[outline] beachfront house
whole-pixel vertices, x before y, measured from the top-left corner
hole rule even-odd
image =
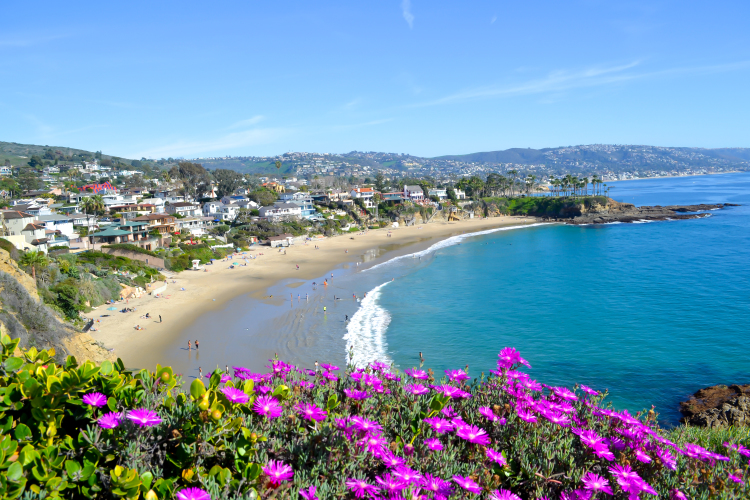
[[[404,193],[404,198],[413,202],[420,202],[424,200],[424,193],[422,189],[419,185],[405,185],[403,193]]]
[[[299,191],[294,193],[289,192],[285,193],[280,196],[280,201],[291,203],[298,205],[301,209],[300,217],[307,219],[317,218],[317,211],[313,203],[313,200],[309,193]]]
[[[361,199],[363,202],[365,207],[368,209],[374,208],[376,204],[374,200],[374,196],[376,192],[371,188],[353,188],[350,193],[352,199]]]
[[[465,191],[458,189],[453,188],[457,199],[462,200],[466,199],[466,196]]]
[[[174,203],[170,203],[166,205],[165,209],[168,214],[174,215],[178,215],[183,217],[187,217],[189,216],[193,217],[197,216],[201,214],[201,208],[198,203],[186,202],[178,202]]]
[[[435,188],[428,190],[428,197],[432,198],[434,196],[438,198],[440,200],[444,200],[448,198],[447,191],[447,189],[441,188]]]
[[[58,214],[52,214],[48,215],[41,215],[36,218],[37,223],[44,225],[47,230],[55,232],[56,231],[68,238],[77,238],[77,234],[74,235],[75,231],[72,217],[68,215]]]
[[[396,203],[400,203],[404,201],[403,193],[401,192],[391,192],[387,193],[382,193],[383,202],[384,201]]]
[[[176,233],[183,234],[188,234],[197,237],[207,234],[207,223],[214,220],[208,217],[194,216],[189,216],[175,221]]]
[[[204,203],[202,210],[204,217],[211,217],[214,221],[229,222],[234,221],[241,207],[235,203],[225,204],[219,201]]]
[[[98,221],[96,216],[80,213],[72,213],[70,215],[74,227],[86,228],[87,232],[91,232],[94,228],[98,227]]]
[[[273,205],[259,208],[259,214],[260,218],[271,221],[296,219],[301,217],[302,213],[302,208],[298,205],[294,203],[276,201]]]
[[[153,198],[146,198],[141,200],[141,204],[146,204],[154,206],[152,213],[165,213],[165,200],[162,198],[155,197]]]

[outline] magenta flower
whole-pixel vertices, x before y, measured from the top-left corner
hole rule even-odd
[[[336,376],[336,375],[329,371],[324,371],[322,374],[322,376],[326,379],[330,381],[336,381],[340,379]]]
[[[380,485],[381,489],[391,497],[397,496],[399,492],[406,488],[407,484],[397,478],[391,476],[391,474],[385,474],[382,476],[378,476],[375,478],[376,482]]]
[[[517,414],[520,419],[524,421],[529,423],[533,423],[537,421],[537,417],[532,413],[528,411],[518,410]]]
[[[493,422],[497,420],[498,420],[498,418],[494,413],[492,409],[488,407],[480,407],[479,409],[479,413],[487,419]]]
[[[594,473],[589,472],[583,476],[582,480],[584,484],[584,489],[587,490],[595,492],[593,493],[603,492],[613,496],[613,492],[611,488],[607,479]]]
[[[474,444],[487,445],[491,443],[491,441],[485,430],[480,428],[476,426],[462,426],[457,431],[457,436]]]
[[[411,384],[404,386],[404,390],[416,396],[423,395],[429,393],[429,389],[421,384]]]
[[[358,479],[348,479],[345,484],[348,488],[354,492],[356,498],[361,498],[367,495],[372,495],[379,492],[378,488],[368,483],[364,480]]]
[[[406,466],[401,465],[397,467],[393,472],[393,476],[397,478],[406,483],[417,483],[421,480],[423,476],[418,472]]]
[[[744,482],[742,478],[737,476],[733,474],[728,474],[728,478],[734,482],[740,484],[744,484]]]
[[[387,369],[390,365],[387,364],[379,361],[375,361],[370,363],[370,367],[371,367],[373,371],[379,371],[379,372]]]
[[[284,464],[280,461],[269,460],[266,466],[262,470],[268,477],[273,487],[278,487],[282,481],[288,481],[293,477],[294,473],[292,467]]]
[[[431,426],[436,433],[441,434],[454,430],[454,425],[450,421],[437,417],[432,417],[430,418],[424,419],[424,422]]]
[[[239,389],[232,387],[225,387],[220,390],[228,400],[232,403],[239,404],[243,404],[249,402],[249,396],[243,391]]]
[[[597,391],[585,385],[580,385],[581,390],[585,393],[592,396],[595,396],[599,394]]]
[[[501,467],[507,465],[507,462],[501,452],[498,452],[490,448],[487,448],[486,454],[489,459],[494,462],[501,466]]]
[[[438,477],[427,474],[421,479],[420,484],[423,489],[435,493],[435,498],[442,498],[446,499],[453,493],[453,486],[448,482]]]
[[[553,387],[553,393],[558,397],[565,400],[574,401],[578,400],[578,397],[569,389],[565,387]]]
[[[297,411],[301,414],[303,418],[313,421],[320,421],[325,420],[327,416],[327,412],[313,404],[304,404],[300,403],[295,407]]]
[[[426,380],[430,377],[429,376],[427,372],[422,370],[419,370],[415,368],[411,369],[407,369],[403,372],[415,379]]]
[[[343,390],[347,397],[356,400],[364,400],[370,397],[366,391],[346,388],[348,389]]]
[[[127,418],[134,422],[137,425],[143,427],[149,427],[157,425],[162,422],[161,418],[153,411],[145,409],[137,409],[129,411]]]
[[[463,391],[457,387],[452,386],[445,384],[441,385],[431,385],[430,387],[448,397],[459,398],[463,396]]]
[[[737,451],[740,454],[746,457],[750,457],[750,449],[747,448],[742,445],[738,444],[733,444],[726,442],[722,444],[727,448],[731,450]]]
[[[107,398],[104,394],[97,392],[93,392],[95,393],[90,393],[83,396],[82,402],[90,406],[100,407],[105,405],[107,402]]]
[[[282,413],[282,407],[273,397],[267,396],[261,396],[254,401],[254,411],[259,414],[269,419],[278,418]]]
[[[122,417],[121,413],[111,412],[99,417],[98,422],[99,427],[106,429],[110,429],[114,428],[118,426]]]
[[[317,496],[316,495],[316,488],[313,484],[306,490],[301,488],[299,491],[300,496],[301,496],[306,500],[319,500]]]
[[[490,500],[521,500],[521,498],[517,495],[508,490],[503,489],[499,489],[491,493],[489,497]]]
[[[233,378],[228,374],[222,374],[220,379],[220,383],[225,383],[231,380]],[[212,372],[209,372],[208,374],[203,377],[208,378],[210,379],[212,376]]]
[[[264,395],[270,392],[271,392],[272,389],[269,387],[264,385],[260,385],[256,387],[255,386],[255,391],[260,393]]]
[[[499,356],[498,364],[498,368],[504,369],[508,369],[512,368],[515,364],[522,364],[530,368],[532,367],[526,360],[522,358],[516,349],[507,347],[500,351]]]
[[[395,468],[400,466],[404,464],[404,459],[401,458],[389,452],[384,454],[380,457],[384,464],[388,468]]]
[[[448,375],[449,380],[456,382],[461,382],[470,379],[470,376],[460,369],[456,370],[445,370],[446,375]]]
[[[475,481],[468,477],[463,477],[459,475],[453,475],[453,481],[457,483],[460,487],[472,493],[477,494],[481,493],[482,489]]]
[[[205,491],[199,488],[192,487],[190,488],[185,488],[179,491],[176,496],[177,500],[211,500],[210,495]]]
[[[358,430],[366,433],[370,433],[383,430],[381,426],[378,422],[369,420],[359,416],[355,416],[350,418],[350,422],[352,423],[354,428]]]
[[[649,463],[653,461],[652,460],[651,456],[641,449],[635,449],[634,451],[636,459],[641,462],[645,463]]]
[[[674,489],[670,491],[670,500],[688,500],[688,497],[678,489]]]
[[[439,451],[443,449],[443,446],[438,438],[430,438],[432,439],[428,439],[424,440],[424,443],[428,448],[429,449],[433,451]]]
[[[338,371],[340,368],[336,366],[330,364],[322,363],[320,366],[324,369],[330,371]]]
[[[401,377],[395,374],[388,372],[383,373],[383,375],[384,378],[390,381],[400,381],[401,379]]]

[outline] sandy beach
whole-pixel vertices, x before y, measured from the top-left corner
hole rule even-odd
[[[184,271],[169,278],[166,290],[159,298],[149,295],[117,304],[118,311],[107,311],[107,306],[100,306],[87,315],[97,321],[91,335],[110,349],[129,366],[147,367],[153,360],[153,353],[177,341],[182,331],[207,312],[218,310],[232,299],[246,294],[254,298],[277,304],[289,301],[289,297],[271,296],[267,290],[278,282],[289,279],[303,281],[317,278],[340,266],[348,264],[364,266],[376,264],[413,248],[426,247],[439,240],[456,235],[507,226],[524,225],[536,222],[533,217],[516,217],[507,216],[490,218],[426,224],[419,226],[372,230],[362,233],[353,233],[291,246],[281,252],[277,249],[264,246],[252,248],[245,256],[240,255],[205,267],[208,271]],[[245,263],[244,257],[248,257],[247,265],[229,268],[232,262]],[[135,308],[135,312],[119,313],[123,307]],[[147,312],[151,318],[143,318]],[[136,324],[144,330],[136,330]]]

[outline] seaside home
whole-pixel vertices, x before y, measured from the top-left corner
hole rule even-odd
[[[135,218],[132,222],[148,222],[148,231],[158,231],[159,235],[167,236],[175,232],[175,222],[176,218],[170,215],[162,214],[149,214]]]
[[[384,201],[387,201],[396,203],[400,203],[404,200],[403,195],[403,193],[399,192],[391,192],[389,193],[382,193],[382,197]]]
[[[141,200],[141,204],[145,204],[152,205],[154,208],[152,213],[165,213],[165,199],[156,197],[154,198],[146,198]]]
[[[295,192],[291,193],[287,192],[280,196],[281,201],[295,204],[299,206],[301,210],[300,216],[308,220],[317,216],[317,212],[313,203],[313,199],[308,193],[302,192]]]
[[[7,176],[12,175],[12,168],[8,166],[0,166],[0,176]]]
[[[287,233],[277,236],[269,237],[267,241],[272,248],[281,247],[287,247],[293,244],[293,235]]]
[[[457,199],[462,200],[466,199],[466,195],[464,191],[459,189],[455,189],[454,187],[454,191]]]
[[[259,216],[264,219],[271,221],[286,219],[295,219],[301,217],[302,209],[299,205],[293,203],[281,202],[276,202],[271,206],[261,207],[259,210]]]
[[[178,215],[183,217],[192,216],[198,216],[201,212],[201,206],[197,203],[185,202],[169,203],[165,208],[166,212],[172,215]]]
[[[439,198],[437,199],[443,200],[448,198],[447,191],[447,189],[441,188],[435,188],[428,190],[428,196],[431,197],[435,196]]]
[[[375,192],[372,188],[354,188],[350,193],[352,199],[361,199],[364,203],[365,207],[369,209],[374,208],[376,204],[373,199]]]
[[[211,217],[215,220],[229,222],[234,221],[238,213],[240,206],[234,203],[226,204],[219,202],[206,202],[203,206],[203,215],[206,217]]]
[[[69,215],[72,219],[73,225],[74,227],[85,228],[89,233],[93,230],[98,227],[98,222],[97,217],[93,215],[89,215],[81,213],[73,213]]]
[[[48,215],[37,216],[37,222],[44,225],[47,230],[56,231],[68,238],[76,238],[78,237],[74,230],[73,217],[61,214],[52,214]]]
[[[404,198],[414,202],[419,202],[424,200],[424,193],[422,189],[419,185],[404,185]]]
[[[182,219],[176,219],[175,223],[176,233],[181,234],[189,234],[196,237],[207,234],[207,222],[212,220],[211,218],[190,216]]]
[[[42,224],[32,222],[26,225],[26,227],[21,230],[21,233],[24,237],[27,243],[31,244],[34,250],[40,251],[47,253],[48,248],[47,246],[46,227]]]

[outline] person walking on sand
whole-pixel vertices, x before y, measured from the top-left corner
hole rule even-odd
[[[192,346],[191,341],[188,340],[188,350],[190,351],[192,350]]]
[[[159,322],[162,323],[162,318],[160,314],[159,317]]]
[[[296,268],[298,270],[299,270],[299,266],[297,263]]]
[[[199,348],[199,341],[197,340],[195,340],[195,345],[197,351]]]
[[[199,367],[199,379],[202,379],[203,378],[202,373],[202,369],[203,368]]]

